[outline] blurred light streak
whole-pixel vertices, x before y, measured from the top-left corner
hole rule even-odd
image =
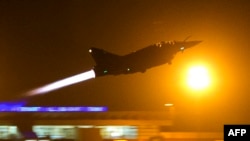
[[[92,107],[85,107],[87,106],[81,107],[83,106],[77,107],[33,107],[17,106],[10,106],[8,107],[0,107],[0,112],[103,112],[107,111],[107,107],[102,106],[96,107],[98,106]]]
[[[30,91],[25,94],[27,96],[31,96],[41,94],[47,93],[51,91],[59,89],[63,87],[64,87],[77,83],[90,79],[95,78],[95,74],[94,70],[90,70],[85,72],[66,78],[52,83],[35,89]]]

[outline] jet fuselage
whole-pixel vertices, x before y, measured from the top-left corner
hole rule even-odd
[[[189,42],[183,41],[184,42],[178,41],[167,41],[169,42],[162,41],[164,42],[157,43],[141,49],[139,50],[123,56],[113,54],[98,48],[90,48],[89,51],[94,59],[96,63],[94,70],[96,74],[96,76],[111,75],[127,74],[139,72],[144,72],[148,69],[157,66],[162,65],[167,63],[170,64],[176,53],[177,53],[193,46],[201,42],[202,41],[187,41]]]

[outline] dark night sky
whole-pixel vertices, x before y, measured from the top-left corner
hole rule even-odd
[[[91,80],[71,86],[40,96],[33,97],[31,101],[36,104],[55,105],[107,105],[112,109],[135,109],[139,107],[150,108],[158,108],[167,102],[174,102],[182,111],[207,111],[206,115],[210,114],[222,117],[230,116],[232,121],[246,121],[249,117],[250,76],[250,39],[250,5],[248,0],[140,0],[66,1],[15,1],[0,1],[0,99],[5,100],[12,99],[24,92],[42,85],[88,70],[93,66],[94,62],[88,52],[88,48],[92,46],[104,49],[111,52],[123,55],[163,40],[182,40],[192,34],[191,40],[204,40],[201,44],[191,49],[176,55],[172,65],[165,65],[153,68],[143,74],[139,73],[129,75],[107,76]],[[191,63],[200,63],[209,66],[214,76],[213,89],[202,93],[206,96],[194,97],[187,89],[183,88],[180,76]]]

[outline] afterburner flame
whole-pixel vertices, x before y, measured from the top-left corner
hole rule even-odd
[[[56,90],[61,88],[64,87],[77,83],[90,79],[95,78],[95,74],[94,70],[89,70],[91,71],[87,71],[70,77],[60,80],[44,86],[37,88],[26,93],[26,96],[31,96],[41,94],[48,93],[48,92]]]

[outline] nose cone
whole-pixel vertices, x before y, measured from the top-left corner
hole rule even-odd
[[[183,45],[185,48],[185,49],[190,48],[202,42],[203,41],[186,41],[188,42],[184,42]]]

